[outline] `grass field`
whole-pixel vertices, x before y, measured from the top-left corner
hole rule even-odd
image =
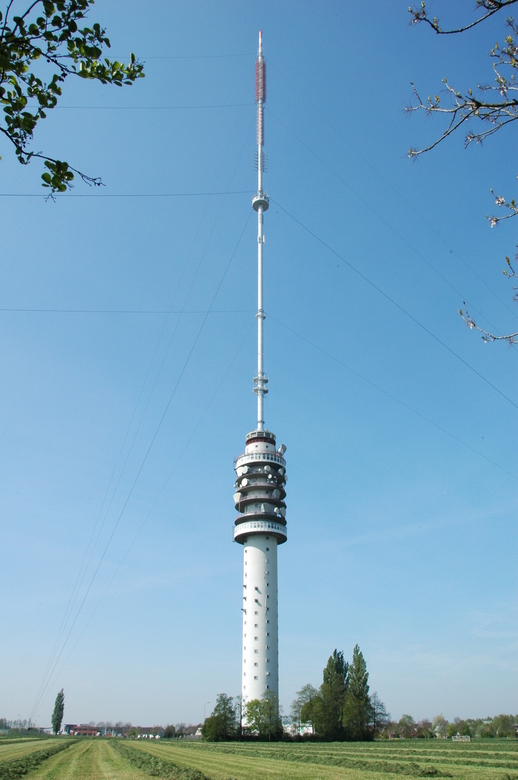
[[[0,748],[0,780],[15,780],[28,774],[57,754],[66,751],[74,743],[66,739],[36,739],[31,741],[21,740],[17,743],[3,744]]]
[[[8,761],[21,756],[47,748],[55,742],[51,739],[21,739],[17,740],[13,739],[11,740],[0,743],[0,762]]]
[[[518,780],[518,741],[492,741],[483,742],[455,743],[444,741],[413,741],[397,742],[320,744],[316,743],[250,744],[164,743],[131,743],[134,747],[180,766],[195,768],[214,780],[284,780],[309,780],[313,778],[360,780],[390,780],[397,777],[447,777],[470,780]]]
[[[86,739],[78,741],[66,750],[50,758],[34,771],[26,775],[27,780],[39,779],[54,780],[149,780],[149,775],[134,768],[113,748],[109,741],[100,739]]]
[[[202,776],[214,780],[391,780],[410,778],[452,778],[456,780],[518,780],[518,741],[493,740],[458,743],[447,741],[399,741],[368,743],[276,743],[246,743],[154,742],[96,739],[78,739],[59,753],[52,755],[27,774],[5,774],[0,777],[23,777],[32,780],[144,780],[155,776],[171,780],[201,780]],[[0,767],[16,766],[17,761],[66,741],[49,739],[0,745]]]

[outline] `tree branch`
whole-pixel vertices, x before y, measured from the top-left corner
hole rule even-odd
[[[495,335],[483,329],[477,325],[467,310],[459,309],[459,313],[466,324],[471,330],[476,329],[482,334],[481,338],[485,343],[499,341],[507,341],[510,346],[514,345],[518,343],[518,332],[506,335]]]
[[[518,332],[505,335],[495,335],[478,326],[467,310],[459,309],[459,314],[467,325],[471,330],[476,329],[482,334],[482,338],[484,342],[507,341],[510,346],[518,343]],[[508,269],[503,270],[503,274],[509,279],[518,278],[518,275],[514,269],[508,256],[506,259]],[[515,293],[512,300],[518,300],[517,287],[514,287]],[[518,253],[515,258],[518,260]],[[463,305],[467,306],[464,300]]]
[[[7,25],[9,13],[12,6],[14,2],[14,0],[9,0],[9,2],[6,9],[5,15],[4,24],[2,28],[2,32],[0,36],[0,41],[2,41],[4,37],[4,35]]]
[[[479,93],[498,93],[499,100],[483,100],[475,96],[472,89],[463,94],[450,87],[445,78],[446,91],[452,102],[449,106],[443,107],[439,96],[429,97],[424,103],[412,82],[413,93],[418,104],[406,108],[409,112],[423,110],[428,114],[435,113],[449,115],[449,124],[439,137],[431,144],[421,149],[410,148],[408,157],[415,157],[430,151],[452,134],[463,124],[475,119],[485,123],[485,128],[478,132],[467,132],[464,141],[465,148],[474,141],[480,143],[503,127],[518,119],[518,99],[511,96],[518,91],[515,73],[518,68],[518,26],[510,16],[506,21],[511,33],[505,37],[505,45],[502,49],[497,42],[488,55],[496,60],[493,66],[496,85],[478,85]],[[518,0],[477,0],[477,8],[483,8],[488,12],[472,23],[454,30],[442,30],[437,19],[428,17],[424,1],[418,10],[412,8],[408,9],[413,18],[411,24],[425,22],[439,34],[452,34],[461,33],[474,27],[501,10],[515,4]],[[507,341],[510,346],[518,343],[518,332],[502,335],[496,335],[478,326],[467,309],[459,309],[459,314],[469,328],[479,330],[484,342]],[[501,221],[518,216],[518,203],[513,199],[507,201],[503,196],[496,196],[491,188],[497,208],[503,207],[508,211],[502,216],[486,216],[492,228]],[[505,258],[509,269],[503,272],[509,278],[518,278],[508,257]],[[510,76],[503,75],[508,72],[500,69],[504,67],[511,68]],[[518,301],[517,286],[512,300]]]
[[[39,120],[46,118],[46,111],[55,107],[62,90],[60,84],[72,75],[118,86],[132,83],[143,75],[143,65],[131,54],[129,65],[101,58],[103,47],[111,47],[106,32],[98,23],[79,29],[78,24],[85,20],[93,0],[33,0],[22,16],[14,16],[12,28],[7,21],[15,0],[9,0],[0,38],[0,59],[2,66],[0,73],[0,100],[3,105],[3,125],[0,130],[13,143],[19,162],[27,165],[33,156],[44,160],[46,169],[42,176],[45,187],[50,187],[52,192],[63,192],[70,187],[75,174],[91,186],[101,186],[100,177],[91,177],[64,162],[26,149]],[[34,63],[42,57],[55,71],[47,84],[36,75]],[[40,3],[43,7],[42,14],[30,22],[29,15]],[[35,98],[39,104],[35,112],[27,111],[28,101]],[[67,49],[67,54],[58,54],[61,48]]]
[[[30,12],[34,7],[42,2],[42,0],[34,0],[34,1],[20,18],[22,20],[26,18]],[[18,26],[18,21],[15,25],[15,27]]]
[[[443,30],[439,25],[439,21],[436,17],[430,18],[426,11],[425,2],[421,2],[421,8],[416,10],[410,7],[409,12],[413,17],[409,25],[417,24],[421,22],[427,23],[437,34],[446,35],[461,33],[473,28],[504,8],[518,2],[518,0],[477,0],[477,7],[481,7],[489,10],[486,14],[469,24],[460,28],[452,30]]]

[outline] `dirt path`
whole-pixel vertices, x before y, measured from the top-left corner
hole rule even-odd
[[[81,741],[51,758],[34,771],[26,776],[27,780],[140,780],[149,779],[148,775],[132,767],[113,749],[108,741],[96,739]]]

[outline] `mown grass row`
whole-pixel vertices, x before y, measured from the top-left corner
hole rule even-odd
[[[416,742],[410,747],[404,743],[393,742],[381,743],[336,742],[332,743],[311,742],[299,743],[237,742],[215,743],[198,742],[184,743],[186,748],[227,750],[225,751],[266,752],[271,751],[278,752],[309,753],[313,754],[317,752],[327,753],[375,755],[383,756],[394,755],[403,758],[419,755],[428,756],[441,756],[450,757],[461,756],[492,759],[505,757],[512,761],[518,761],[518,741],[506,743],[506,747],[501,747],[495,750],[471,743],[453,744],[443,746],[435,742],[430,742],[426,744]]]
[[[134,767],[152,776],[157,777],[164,778],[164,780],[210,780],[206,775],[195,769],[179,767],[171,761],[160,758],[138,748],[132,746],[124,742],[111,742],[111,746],[129,763]]]
[[[138,746],[160,758],[171,758],[181,764],[195,766],[208,773],[218,776],[226,768],[229,774],[249,777],[255,766],[262,773],[275,772],[275,776],[299,777],[324,775],[324,768],[337,771],[336,777],[376,778],[382,776],[405,777],[447,777],[480,780],[518,780],[518,744],[506,743],[507,751],[492,750],[492,745],[476,745],[472,743],[448,744],[431,743],[429,748],[421,748],[422,743],[415,743],[412,750],[404,743],[275,743],[174,743],[170,745],[163,743]],[[273,770],[276,764],[280,771]]]
[[[55,740],[47,738],[46,740],[42,740],[18,741],[0,745],[0,762],[5,761],[49,747],[51,744],[55,744]]]
[[[326,751],[379,753],[396,752],[400,754],[422,752],[433,754],[440,753],[444,754],[467,753],[481,755],[491,755],[503,753],[507,753],[518,758],[518,741],[504,740],[500,743],[490,740],[484,743],[479,742],[463,743],[450,743],[432,740],[426,741],[399,741],[395,740],[379,742],[280,742],[276,743],[268,742],[185,742],[179,743],[174,740],[170,743],[164,740],[159,744],[181,744],[188,748],[218,748],[246,750],[264,750],[275,749],[301,751]]]
[[[396,765],[411,763],[414,767],[420,761],[427,764],[431,761],[444,767],[446,765],[514,770],[518,773],[518,751],[504,755],[499,751],[492,753],[488,751],[471,751],[463,749],[443,750],[426,750],[400,751],[393,747],[389,750],[377,750],[375,744],[366,749],[357,743],[335,743],[331,745],[309,744],[294,747],[278,744],[274,746],[225,744],[209,745],[201,743],[195,749],[213,750],[230,755],[246,755],[279,760],[305,762],[361,768],[360,763],[367,762],[372,769],[381,763]],[[439,769],[435,774],[447,776]],[[405,773],[397,770],[397,774]]]
[[[219,746],[214,746],[215,751],[221,754],[279,761],[293,763],[304,763],[317,765],[337,767],[361,771],[417,777],[452,777],[451,773],[446,770],[429,763],[422,765],[413,760],[407,761],[393,761],[369,759],[345,754],[323,754],[323,751],[308,750],[304,752],[290,749],[283,750],[281,745],[268,749],[254,749],[249,747],[243,751],[238,748]]]
[[[72,740],[56,742],[47,748],[44,747],[38,750],[0,762],[0,780],[16,780],[33,771],[49,758],[70,747],[75,742]]]
[[[18,736],[12,737],[6,737],[0,736],[0,746],[3,746],[7,744],[16,743],[34,742],[39,741],[47,740],[50,738],[46,735],[34,735],[36,736],[22,737]]]
[[[222,749],[219,745],[213,752],[230,756],[249,759],[258,759],[258,763],[266,760],[296,764],[303,764],[317,766],[333,767],[361,772],[388,774],[411,777],[453,777],[453,775],[445,769],[429,764],[422,765],[414,761],[378,761],[346,756],[327,756],[317,753],[303,755],[287,751],[281,752],[275,748],[265,751],[248,750],[244,751]],[[166,747],[152,746],[153,755],[165,755]],[[142,745],[142,750],[150,750],[147,746]],[[228,761],[229,769],[232,770],[232,762]]]

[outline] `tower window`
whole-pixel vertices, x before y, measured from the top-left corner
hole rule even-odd
[[[257,680],[259,678],[256,676],[254,676],[254,680]]]
[[[268,685],[265,687],[268,689],[271,687]]]
[[[266,551],[269,551],[269,547],[266,547]]]
[[[256,661],[254,664],[254,667],[257,667],[258,665],[258,664]]]
[[[258,650],[256,650],[258,649],[254,650],[254,654],[258,654]]]

